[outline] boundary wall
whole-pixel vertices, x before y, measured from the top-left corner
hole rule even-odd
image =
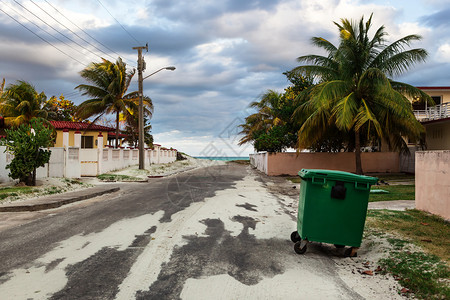
[[[337,170],[349,172],[355,172],[356,167],[355,160],[355,153],[351,152],[329,153],[322,152],[308,153],[284,152],[280,153],[260,152],[261,153],[250,154],[250,161],[251,165],[267,175],[272,176],[287,175],[296,176],[301,169],[320,169]],[[361,156],[362,162],[362,168],[365,173],[396,173],[400,171],[400,165],[399,154],[395,152],[363,152]]]
[[[440,151],[416,151],[415,174],[415,204],[417,209],[423,210],[440,216],[447,220],[450,220],[450,150],[444,150]]]
[[[43,167],[37,169],[36,175],[37,179],[52,177],[79,178],[83,176],[94,176],[111,171],[122,169],[130,166],[139,164],[139,149],[114,149],[110,148],[82,149],[78,147],[50,147],[51,152],[50,161]],[[157,146],[153,149],[145,150],[144,161],[145,165],[171,163],[176,161],[177,154],[176,150],[165,149]],[[5,152],[6,146],[0,146],[0,183],[13,181],[8,175],[10,171],[5,167],[13,160],[13,155]]]

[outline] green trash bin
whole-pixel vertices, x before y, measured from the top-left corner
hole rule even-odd
[[[301,183],[298,209],[297,230],[291,234],[291,240],[295,242],[294,249],[297,253],[302,254],[306,252],[307,244],[312,241],[334,244],[337,248],[351,246],[344,252],[348,256],[356,256],[357,250],[361,244],[367,210],[370,187],[377,182],[378,178],[354,174],[342,171],[315,169],[303,169],[298,173],[302,180]]]

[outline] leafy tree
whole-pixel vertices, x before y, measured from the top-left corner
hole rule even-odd
[[[130,145],[137,148],[139,143],[139,127],[137,113],[134,114],[125,119],[125,127],[124,132],[126,135],[125,141]],[[153,137],[150,133],[152,127],[149,122],[148,118],[144,117],[144,143],[149,147],[153,147]]]
[[[257,112],[248,116],[245,123],[240,125],[242,137],[239,143],[241,145],[245,143],[253,143],[256,151],[270,151],[279,152],[284,150],[289,147],[295,147],[297,139],[297,131],[300,129],[298,123],[292,120],[292,115],[298,106],[296,99],[298,94],[312,84],[312,80],[308,77],[304,77],[292,72],[285,72],[284,74],[292,84],[282,94],[272,90],[269,90],[261,96],[261,100],[250,103],[250,107],[257,109]]]
[[[318,142],[332,130],[336,128],[343,133],[353,135],[356,161],[356,172],[362,175],[361,156],[361,135],[375,136],[386,141],[391,149],[408,152],[407,144],[402,137],[406,137],[411,141],[419,141],[424,131],[423,127],[415,118],[409,101],[405,96],[430,98],[417,88],[404,83],[394,81],[391,77],[401,75],[413,65],[426,59],[428,53],[423,49],[404,50],[412,42],[421,39],[419,35],[408,35],[390,44],[386,44],[384,25],[377,29],[372,37],[368,36],[372,21],[372,16],[364,23],[364,16],[358,23],[345,19],[341,19],[341,24],[335,23],[340,33],[339,46],[335,46],[324,38],[317,37],[312,38],[312,43],[327,52],[327,56],[315,55],[300,56],[297,61],[306,64],[293,69],[294,73],[312,75],[318,80],[318,84],[303,92],[299,97],[303,102],[296,111],[296,115],[305,117],[298,133],[298,148],[305,148]]]
[[[71,101],[67,99],[61,94],[58,98],[54,96],[50,97],[45,103],[43,109],[47,111],[49,120],[60,121],[84,121],[75,115],[76,114],[77,106]]]
[[[44,104],[46,100],[46,96],[43,92],[39,93],[36,90],[34,86],[27,82],[23,81],[17,81],[16,83],[8,86],[1,95],[0,102],[0,114],[2,114],[5,120],[5,124],[8,126],[16,126],[29,123],[34,118],[41,118],[42,120],[46,119],[48,114],[43,108]]]
[[[126,93],[136,70],[128,71],[125,64],[119,56],[115,64],[103,58],[101,63],[92,63],[86,68],[80,72],[82,77],[93,85],[83,84],[79,85],[75,88],[82,91],[82,95],[86,95],[92,98],[80,104],[77,110],[77,115],[82,118],[96,117],[93,123],[103,115],[112,113],[116,114],[116,147],[118,144],[120,112],[128,116],[130,112],[138,109],[139,95],[137,91]],[[144,97],[144,109],[147,115],[151,115],[152,107],[152,103],[150,97]]]
[[[293,141],[294,143],[296,137],[295,133],[289,132],[289,131],[287,126],[275,126],[271,128],[266,132],[263,132],[257,136],[254,142],[254,147],[256,151],[281,152],[287,148]]]
[[[6,147],[5,153],[7,151],[14,155],[14,157],[10,164],[6,165],[6,169],[10,169],[10,177],[24,183],[28,186],[32,186],[36,185],[36,170],[38,167],[42,167],[49,162],[51,151],[44,148],[47,148],[54,144],[51,137],[52,133],[52,129],[44,126],[42,120],[34,119],[28,124],[23,124],[13,129],[7,129],[6,132],[7,133],[6,137],[2,142]]]

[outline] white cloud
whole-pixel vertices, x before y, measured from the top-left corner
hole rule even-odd
[[[239,137],[235,135],[236,131],[232,131],[233,135],[229,136],[225,134],[221,134],[220,136],[191,136],[187,135],[183,132],[176,133],[172,132],[167,132],[156,134],[154,134],[154,142],[167,147],[172,147],[180,151],[188,154],[192,156],[248,156],[249,153],[253,153],[253,146],[249,145],[238,146],[237,143]]]
[[[437,60],[442,62],[445,63],[450,63],[450,44],[448,43],[447,43],[440,46],[437,51]]]

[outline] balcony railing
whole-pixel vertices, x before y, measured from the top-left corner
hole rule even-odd
[[[450,102],[449,102],[431,107],[429,107],[425,110],[415,110],[414,113],[417,119],[420,121],[436,120],[446,118],[450,118]]]

